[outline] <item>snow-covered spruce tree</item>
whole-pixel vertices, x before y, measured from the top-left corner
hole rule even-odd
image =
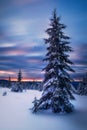
[[[70,102],[69,99],[74,99],[74,96],[72,95],[71,88],[71,79],[69,74],[68,71],[73,72],[75,71],[69,66],[72,64],[74,64],[69,60],[69,56],[67,53],[72,51],[72,49],[69,45],[69,41],[68,41],[70,38],[64,34],[63,29],[67,28],[66,27],[65,25],[60,23],[60,17],[57,17],[56,10],[54,10],[52,19],[50,21],[50,26],[46,31],[49,37],[46,39],[45,40],[45,44],[47,44],[47,52],[46,56],[44,60],[47,61],[47,65],[44,69],[45,73],[45,77],[43,83],[43,91],[42,96],[39,100],[35,100],[37,105],[34,105],[33,110],[33,112],[36,112],[41,109],[52,109],[53,112],[68,112],[66,113],[72,112],[74,107],[73,106]]]
[[[80,82],[77,90],[77,93],[81,95],[87,95],[87,73],[86,73],[83,78],[82,82]]]

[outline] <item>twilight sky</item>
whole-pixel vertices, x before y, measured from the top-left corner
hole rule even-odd
[[[71,42],[70,46],[72,47],[74,51],[70,54],[70,58],[74,63],[73,68],[74,68],[76,72],[71,76],[75,78],[76,79],[80,79],[85,72],[87,72],[87,0],[0,0],[0,78],[7,78],[10,76],[13,78],[17,77],[18,72],[20,68],[22,71],[23,78],[28,78],[39,79],[43,78],[43,74],[42,70],[44,67],[46,63],[42,61],[46,53],[46,46],[44,43],[43,38],[47,38],[45,31],[49,26],[49,20],[52,16],[52,12],[56,7],[58,16],[61,16],[61,22],[68,26],[67,27],[65,31],[65,33],[71,37]]]

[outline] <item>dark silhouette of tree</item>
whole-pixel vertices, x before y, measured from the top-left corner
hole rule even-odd
[[[21,82],[22,80],[22,74],[21,70],[19,70],[18,75],[18,82]]]
[[[16,84],[12,86],[12,87],[11,91],[18,92],[22,92],[23,91],[22,80],[22,73],[20,69],[18,73],[18,79],[17,77],[18,80]]]
[[[11,78],[10,75],[8,79],[8,83],[7,87],[10,88],[11,88]]]

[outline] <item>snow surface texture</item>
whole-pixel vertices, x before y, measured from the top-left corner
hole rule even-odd
[[[50,112],[52,111],[47,111],[47,110],[42,112],[42,111],[35,113],[37,114],[30,112],[32,111],[28,109],[33,107],[32,101],[34,100],[34,97],[40,98],[41,94],[41,92],[33,90],[29,90],[22,92],[24,93],[19,93],[11,92],[10,89],[4,88],[0,88],[0,130],[87,130],[87,96],[79,96],[75,95],[76,99],[76,101],[71,102],[74,104],[75,108],[75,112],[73,112],[69,114],[57,114]],[[4,97],[3,94],[4,92],[8,92],[7,93]]]

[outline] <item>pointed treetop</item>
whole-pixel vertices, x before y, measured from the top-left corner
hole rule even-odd
[[[56,7],[53,11],[52,16],[53,14],[53,19],[57,19],[59,22],[60,19],[60,15],[58,18],[57,15]]]
[[[56,10],[57,9],[54,9],[53,14],[56,18],[57,13]]]

